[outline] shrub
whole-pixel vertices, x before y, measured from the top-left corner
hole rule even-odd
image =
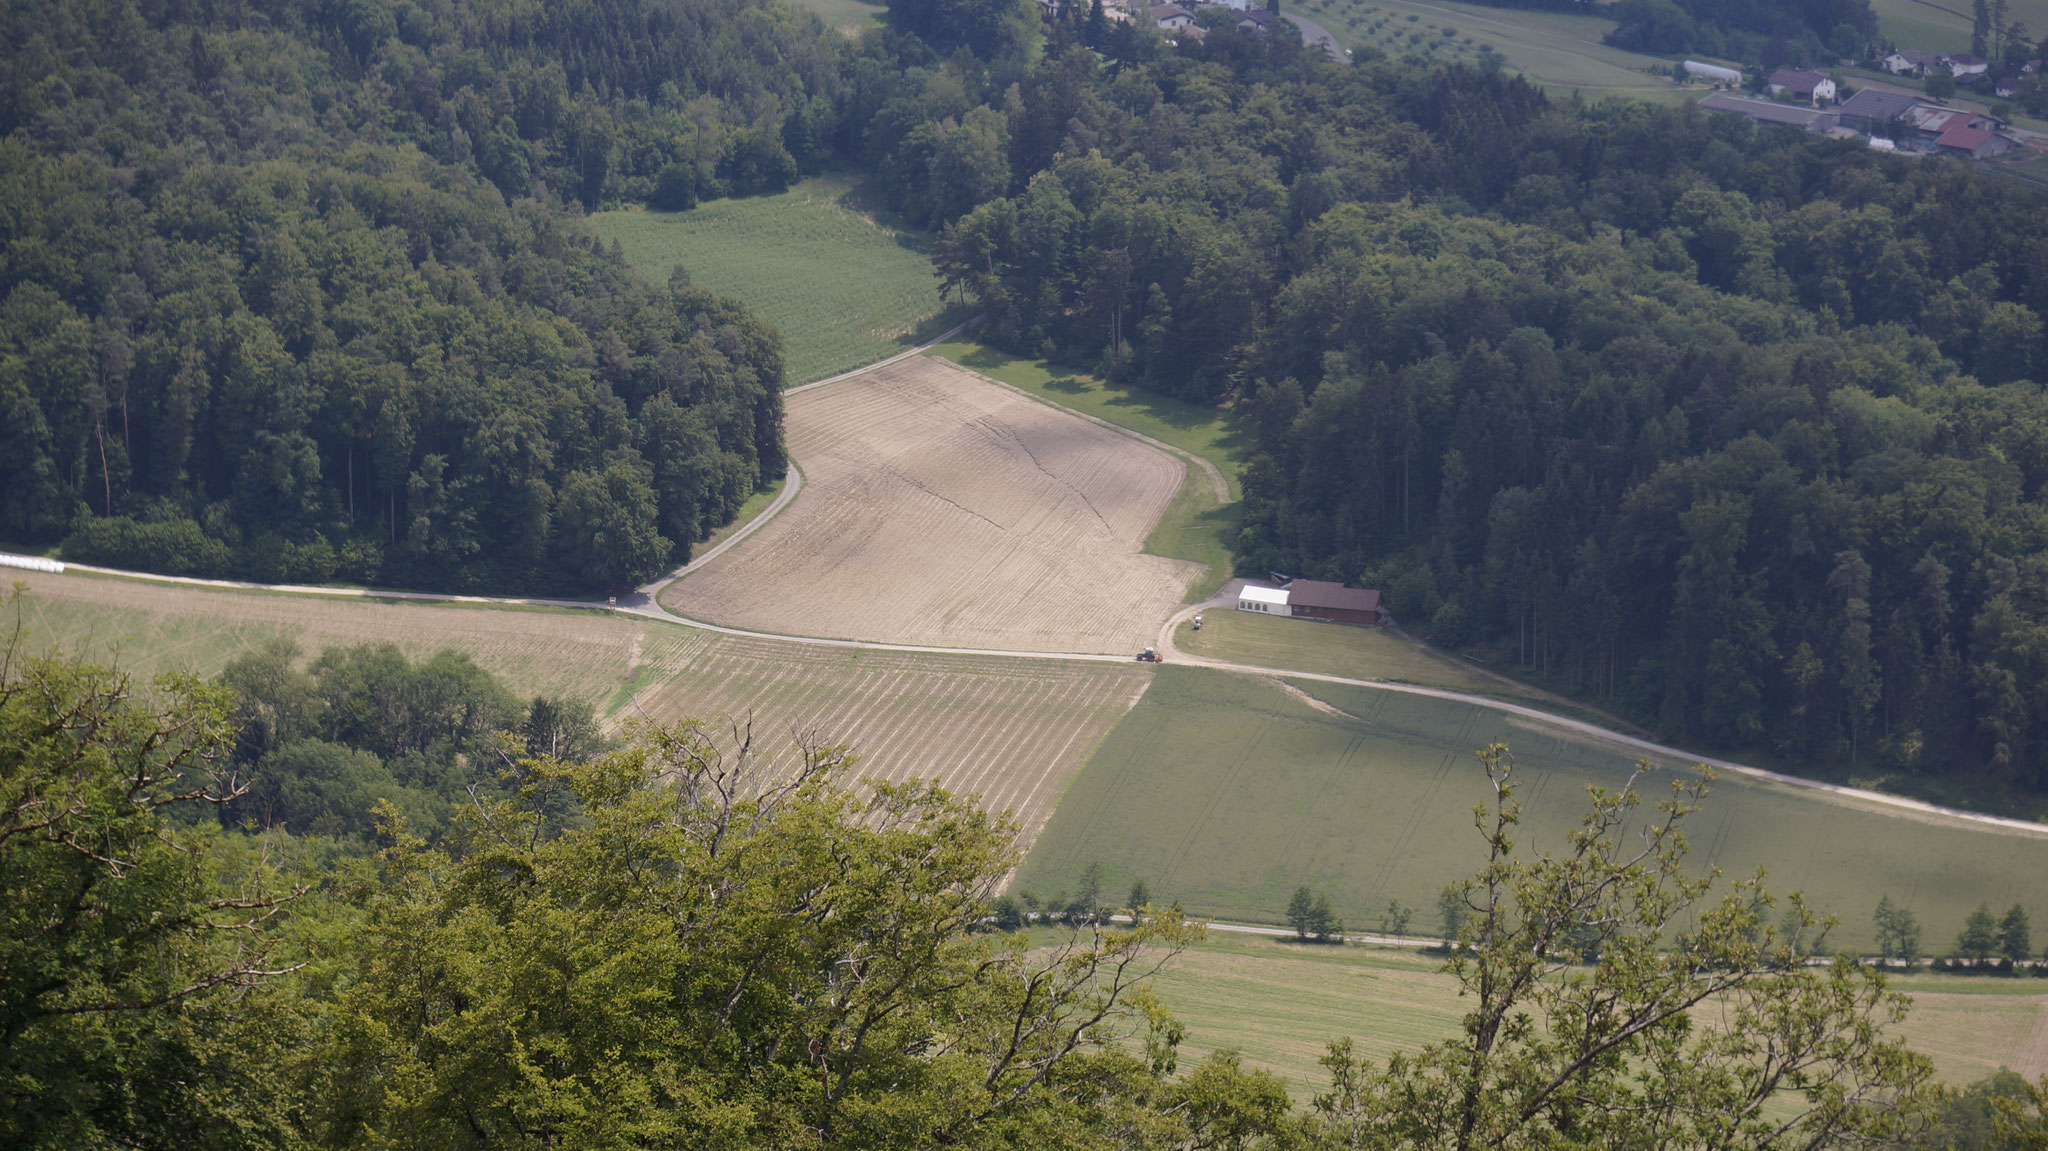
[[[198,523],[184,518],[145,523],[126,517],[100,517],[87,515],[81,518],[61,549],[63,557],[72,561],[106,566],[143,569],[174,575],[214,577],[225,573],[231,553],[224,542],[208,537]]]

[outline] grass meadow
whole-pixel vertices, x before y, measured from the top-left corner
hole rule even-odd
[[[796,0],[796,8],[815,12],[826,25],[849,35],[857,35],[863,28],[879,25],[886,10],[885,5],[859,0]]]
[[[1431,59],[1474,62],[1487,47],[1503,56],[1505,66],[1558,96],[1580,91],[1588,100],[1611,96],[1666,100],[1686,98],[1668,80],[1646,73],[1646,67],[1666,65],[1665,60],[1608,47],[1600,41],[1615,23],[1606,17],[1480,6],[1447,0],[1298,0],[1293,10],[1314,19],[1351,50],[1375,49],[1397,59],[1412,55]]]
[[[592,226],[603,241],[618,241],[628,260],[649,280],[665,283],[674,265],[684,266],[696,284],[738,299],[778,327],[785,341],[786,383],[792,386],[851,370],[904,350],[943,311],[924,236],[863,207],[857,184],[843,176],[808,179],[783,194],[712,201],[687,212],[669,213],[632,208],[592,216]]]
[[[1012,885],[1048,897],[1073,889],[1087,864],[1102,863],[1110,892],[1142,879],[1159,901],[1180,900],[1191,912],[1229,920],[1278,923],[1297,884],[1324,890],[1353,929],[1373,929],[1391,899],[1418,909],[1412,930],[1434,931],[1436,895],[1446,883],[1474,871],[1482,858],[1470,811],[1490,794],[1473,752],[1498,739],[1514,749],[1524,810],[1523,839],[1537,847],[1554,846],[1584,808],[1586,784],[1618,786],[1630,772],[1635,755],[1475,705],[1304,681],[1292,683],[1169,664],[1075,780]],[[2048,831],[2001,830],[1807,789],[1724,775],[1689,826],[1694,861],[1736,875],[1765,866],[1774,892],[1803,891],[1815,907],[1841,918],[1834,945],[1871,948],[1870,912],[1886,893],[1921,916],[1930,953],[1949,947],[1968,912],[1981,901],[2000,909],[2020,901],[2042,922],[2048,909],[2038,877],[2048,870]],[[1678,765],[1662,764],[1642,786],[1647,800],[1660,798]]]
[[[1220,608],[1205,613],[1204,628],[1198,632],[1186,621],[1177,628],[1173,642],[1182,652],[1214,660],[1361,679],[1390,680],[1516,700],[1601,720],[1577,705],[1437,651],[1383,629],[1345,626]]]
[[[1871,0],[1871,7],[1878,17],[1881,34],[1901,47],[1928,52],[1963,52],[1971,48],[1972,6],[1964,0]],[[2048,28],[2048,0],[2008,0],[2008,20],[2024,23],[2030,39],[2038,40]]]
[[[1440,957],[1409,950],[1355,945],[1339,947],[1300,944],[1281,938],[1216,932],[1186,952],[1155,979],[1156,990],[1186,1027],[1183,1066],[1221,1047],[1239,1049],[1246,1063],[1282,1076],[1299,1102],[1328,1087],[1326,1072],[1317,1062],[1333,1039],[1350,1036],[1360,1054],[1382,1064],[1395,1051],[1410,1050],[1456,1033],[1464,1009],[1455,981],[1441,971]],[[2031,1077],[2048,1071],[2048,981],[1923,975],[1894,978],[1893,987],[1913,994],[1916,1005],[1899,1031],[1916,1049],[1934,1058],[1939,1075],[1953,1083],[1970,1082],[2006,1066]]]

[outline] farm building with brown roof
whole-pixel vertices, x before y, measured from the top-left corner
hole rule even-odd
[[[1346,587],[1340,583],[1296,578],[1286,585],[1289,612],[1293,617],[1372,625],[1384,623],[1386,616],[1379,591]]]

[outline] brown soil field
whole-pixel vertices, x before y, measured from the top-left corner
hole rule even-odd
[[[758,744],[787,755],[797,731],[853,748],[861,757],[857,775],[894,780],[928,777],[1018,817],[1028,847],[1069,782],[1150,683],[1149,669],[1136,665],[871,651],[724,636],[638,617],[586,611],[443,605],[203,588],[89,575],[8,572],[30,588],[20,616],[30,649],[61,645],[144,676],[176,671],[211,677],[235,657],[280,637],[296,641],[307,660],[329,646],[390,642],[419,659],[446,647],[467,653],[519,695],[558,694],[588,699],[613,720],[699,718],[718,724],[752,719]]]
[[[1142,554],[1143,543],[1182,483],[1187,465],[1166,453],[929,357],[914,357],[850,379],[790,396],[786,414],[789,446],[806,482],[793,503],[745,544],[669,588],[662,602],[692,618],[768,632],[997,650],[1127,652],[1146,646],[1204,569],[1196,563]]]

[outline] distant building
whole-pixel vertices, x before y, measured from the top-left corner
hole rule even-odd
[[[1896,75],[1911,76],[1920,76],[1939,64],[1941,60],[1937,56],[1909,50],[1899,50],[1884,58],[1880,65],[1884,70]]]
[[[1251,34],[1265,34],[1276,18],[1263,8],[1248,8],[1240,12],[1236,25],[1239,30]]]
[[[1240,589],[1237,610],[1282,615],[1288,614],[1288,592],[1283,588],[1274,588],[1248,584]]]
[[[1787,105],[1717,93],[1698,101],[1703,110],[1743,115],[1755,123],[1794,126],[1809,132],[1822,133],[1834,128],[1841,122],[1837,112]]]
[[[1922,98],[1907,94],[1865,88],[1860,90],[1839,105],[1835,111],[1843,124],[1872,135],[1889,135],[1889,127],[1916,107],[1926,106]]]
[[[1683,68],[1686,73],[1695,79],[1711,83],[1740,86],[1743,81],[1743,76],[1740,70],[1688,60],[1683,63]]]
[[[1294,617],[1377,626],[1386,620],[1379,591],[1346,587],[1341,583],[1296,578],[1287,585],[1289,612]]]
[[[1768,80],[1769,91],[1774,96],[1789,96],[1819,106],[1835,101],[1837,89],[1832,79],[1816,72],[1784,69],[1772,73]]]
[[[1236,605],[1238,610],[1324,621],[1376,626],[1390,621],[1378,590],[1348,588],[1341,583],[1297,578],[1289,580],[1278,587],[1248,583],[1241,588]]]
[[[1177,4],[1154,4],[1149,10],[1149,15],[1160,29],[1175,30],[1189,27],[1193,22],[1193,16],[1188,10]]]
[[[1994,131],[1973,127],[1962,121],[1946,129],[1933,141],[1939,154],[1964,159],[1981,160],[2004,154],[2012,149],[2013,142]]]
[[[1959,79],[1965,76],[1985,74],[1988,70],[1988,61],[1972,54],[1965,53],[1941,56],[1940,60],[1943,65],[1949,68],[1953,76]]]

